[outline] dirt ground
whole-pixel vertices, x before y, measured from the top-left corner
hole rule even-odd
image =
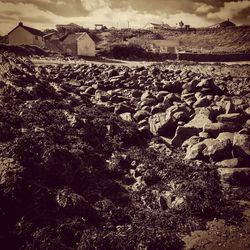
[[[186,244],[185,250],[197,249],[212,250],[226,250],[230,249],[234,250],[245,250],[250,249],[250,201],[240,201],[239,203],[245,207],[244,211],[245,221],[242,226],[238,226],[226,225],[224,220],[215,220],[207,223],[207,231],[194,231],[191,235],[183,237],[183,240]]]

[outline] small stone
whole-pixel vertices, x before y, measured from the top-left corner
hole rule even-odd
[[[127,112],[126,112],[124,113],[123,113],[119,115],[121,118],[122,119],[125,121],[130,122],[132,122],[133,118],[132,120],[132,116],[131,113]]]

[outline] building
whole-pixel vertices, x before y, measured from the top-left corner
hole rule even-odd
[[[76,56],[76,55],[81,56],[87,56],[94,57],[96,54],[96,47],[95,43],[89,35],[85,32],[83,33],[68,34],[61,38],[61,47],[63,52],[69,55]]]
[[[102,31],[107,30],[107,27],[102,24],[95,24],[95,30],[101,30]]]
[[[153,39],[137,38],[133,38],[128,41],[128,44],[138,46],[144,49],[149,52],[158,53],[162,54],[165,53],[177,53],[177,52],[179,48],[179,41],[172,39]]]
[[[18,26],[17,26],[12,30],[8,33],[8,38],[10,46],[11,45],[35,45],[40,47],[44,47],[45,46],[44,37],[43,39],[44,34],[42,31],[26,26],[24,26],[22,22],[19,22]]]
[[[209,27],[210,28],[221,28],[230,27],[234,27],[237,25],[235,24],[228,19],[228,20],[222,22],[217,24],[215,24]]]
[[[148,42],[148,46],[149,45],[147,50],[156,53],[161,53],[159,54],[166,53],[177,53],[177,51],[179,47],[179,42],[176,40],[166,40],[163,39],[159,40],[151,40]]]
[[[50,33],[49,33],[45,35],[44,35],[45,47],[50,50],[57,52],[62,52],[62,50],[60,42],[60,37],[58,33],[56,32],[52,32]]]
[[[163,24],[152,23],[148,23],[145,27],[144,25],[144,29],[150,29],[148,30],[157,29],[172,29],[170,28],[172,27],[167,24],[161,23]]]

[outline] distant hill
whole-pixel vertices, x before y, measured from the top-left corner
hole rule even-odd
[[[246,53],[250,53],[250,26],[238,26],[240,27],[221,28],[211,29],[213,28],[190,30],[176,30],[136,30],[132,29],[116,30],[111,30],[97,33],[98,38],[99,36],[100,41],[98,45],[99,49],[106,49],[110,46],[114,44],[128,43],[131,38],[135,38],[143,40],[147,39],[174,39],[180,41],[180,49],[186,51],[209,53],[229,53],[233,52]]]

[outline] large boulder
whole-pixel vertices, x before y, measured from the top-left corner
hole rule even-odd
[[[250,158],[250,135],[235,133],[233,143],[233,151],[235,156],[240,156]]]
[[[216,140],[202,152],[205,157],[208,157],[211,161],[216,162],[232,157],[232,145],[230,140],[221,141],[217,140]]]
[[[180,147],[183,143],[185,141],[191,137],[196,136],[198,135],[201,130],[200,128],[192,127],[182,126],[178,126],[173,139],[172,138],[171,144],[175,147]]]
[[[159,135],[168,137],[172,137],[174,135],[177,125],[176,127],[176,122],[173,117],[166,113],[158,113],[154,115],[149,117],[149,124],[151,133],[155,135]]]
[[[209,110],[205,108],[201,108],[197,114],[195,115],[193,119],[183,126],[179,126],[177,129],[173,139],[172,138],[171,144],[178,147],[182,145],[182,143],[188,139],[193,136],[199,135],[200,132],[202,132],[203,126],[207,124],[211,124],[212,122],[209,117],[210,113],[210,111]]]
[[[199,143],[198,143],[194,145],[189,146],[187,149],[186,155],[185,158],[187,160],[192,160],[204,158],[203,157],[202,153],[203,151],[206,147],[207,146],[203,143],[201,142]]]
[[[233,127],[228,124],[223,123],[219,122],[215,123],[208,123],[204,124],[203,128],[203,132],[209,133],[208,134],[212,137],[217,137],[220,133],[225,132],[233,132]]]

